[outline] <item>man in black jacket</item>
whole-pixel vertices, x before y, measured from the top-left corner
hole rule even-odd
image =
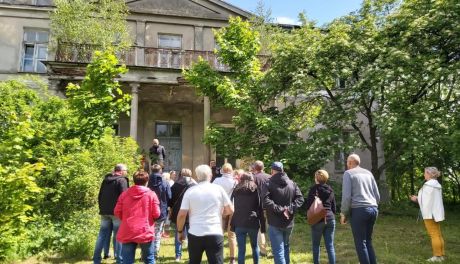
[[[162,178],[162,167],[158,164],[154,164],[151,169],[152,173],[149,177],[148,186],[151,190],[155,192],[159,200],[160,204],[160,216],[155,221],[155,229],[154,250],[154,254],[156,260],[159,254],[161,238],[161,234],[163,233],[164,224],[168,215],[168,204],[171,198],[171,188],[168,182]]]
[[[264,164],[262,161],[258,160],[252,164],[252,171],[254,175],[254,180],[257,186],[259,193],[260,197],[263,199],[265,196],[267,183],[268,183],[270,176],[264,172]],[[267,256],[268,252],[267,251],[265,234],[259,231],[258,236],[258,240],[261,256]]]
[[[264,203],[267,214],[267,218],[269,226],[269,233],[275,264],[290,264],[289,247],[289,240],[294,224],[294,212],[303,205],[304,199],[299,188],[283,171],[283,164],[280,162],[274,162],[271,166],[271,177],[268,182],[267,187],[267,191],[265,196]]]
[[[121,244],[116,241],[116,237],[120,223],[120,220],[114,216],[114,209],[119,196],[129,187],[127,175],[127,167],[123,164],[117,164],[115,167],[114,172],[106,175],[101,185],[98,197],[99,213],[101,216],[101,223],[93,257],[93,262],[96,264],[101,264],[101,253],[104,246],[110,238],[111,227],[113,227],[113,234],[114,254],[117,263],[122,263],[121,254]]]
[[[151,167],[152,166],[155,164],[159,164],[163,170],[165,168],[165,164],[166,156],[165,151],[166,153],[164,146],[160,145],[158,139],[153,139],[152,144],[152,145],[149,150],[149,155]]]

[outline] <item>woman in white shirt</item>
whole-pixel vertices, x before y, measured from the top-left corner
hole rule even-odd
[[[428,233],[431,239],[433,254],[433,256],[426,261],[433,262],[440,262],[444,260],[445,251],[444,250],[444,242],[441,231],[440,222],[445,219],[442,195],[442,188],[437,179],[440,175],[439,170],[435,167],[427,167],[424,171],[425,183],[419,191],[418,196],[412,195],[411,200],[419,204],[422,216]]]

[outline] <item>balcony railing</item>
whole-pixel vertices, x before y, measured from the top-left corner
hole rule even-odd
[[[223,64],[217,59],[217,55],[212,51],[182,50],[169,49],[146,47],[133,47],[125,51],[116,54],[120,61],[128,66],[141,66],[174,69],[187,69],[191,67],[193,63],[197,62],[200,56],[204,60],[209,62],[214,69],[221,71],[229,71],[229,67]],[[85,63],[90,63],[95,49],[96,51],[95,45],[75,44],[59,44],[56,53],[55,61],[60,62]]]

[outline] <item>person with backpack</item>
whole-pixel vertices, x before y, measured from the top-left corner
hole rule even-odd
[[[182,257],[182,244],[179,238],[179,234],[177,228],[177,216],[181,206],[181,204],[184,194],[189,187],[196,185],[196,181],[191,178],[192,174],[191,169],[183,168],[175,181],[175,184],[171,188],[172,197],[169,203],[169,207],[171,208],[171,214],[170,221],[176,225],[175,238],[175,258],[176,262],[180,262]],[[187,236],[187,232],[189,228],[188,216],[185,221],[184,227],[182,231],[186,239]]]
[[[319,264],[320,248],[321,237],[323,236],[326,250],[328,255],[329,264],[334,264],[336,263],[334,243],[335,223],[336,203],[333,189],[328,185],[326,183],[329,178],[329,174],[324,170],[319,170],[315,172],[315,185],[310,188],[304,207],[308,210],[314,202],[316,196],[320,199],[324,208],[326,211],[326,216],[311,225],[312,250],[313,256],[313,264]]]
[[[171,189],[168,182],[162,178],[162,167],[158,164],[154,164],[152,167],[152,173],[149,177],[148,186],[151,190],[155,192],[160,202],[160,215],[156,221],[155,226],[154,254],[156,259],[158,258],[160,247],[161,237],[165,221],[168,215],[168,204],[171,198]]]

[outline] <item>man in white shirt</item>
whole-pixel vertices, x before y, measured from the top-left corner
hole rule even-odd
[[[220,186],[224,189],[230,199],[232,194],[233,190],[237,183],[238,182],[234,179],[234,175],[232,165],[229,163],[225,163],[222,167],[221,171],[223,176],[215,179],[213,183]],[[236,240],[236,233],[232,232],[230,226],[232,215],[224,215],[222,221],[222,227],[225,233],[227,231],[229,248],[230,264],[235,263],[235,250],[237,245]]]
[[[190,188],[185,192],[177,218],[177,230],[180,240],[184,240],[183,230],[187,214],[189,215],[189,220],[190,228],[188,231],[188,240],[189,264],[200,264],[202,259],[203,252],[206,252],[209,263],[216,264],[223,264],[223,249],[224,241],[222,227],[222,215],[233,215],[233,206],[227,194],[223,188],[218,185],[209,183],[212,177],[211,168],[207,165],[199,165],[195,170],[198,184]]]

